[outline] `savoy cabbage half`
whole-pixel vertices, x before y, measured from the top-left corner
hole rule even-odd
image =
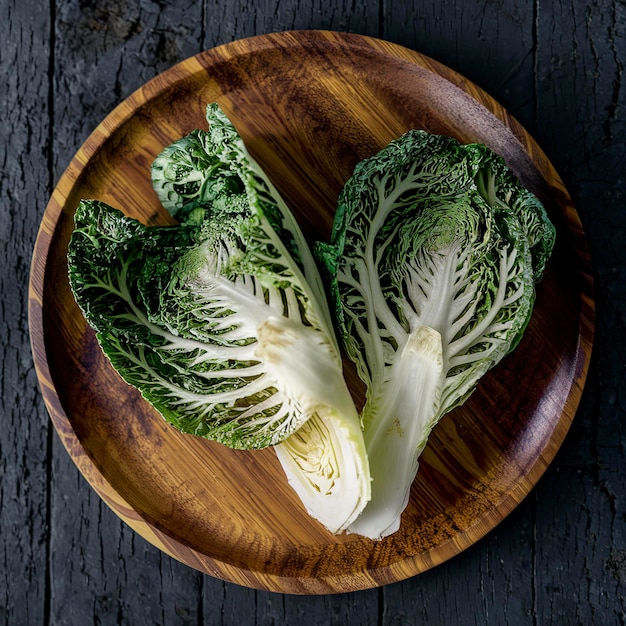
[[[173,226],[148,227],[98,200],[83,200],[78,207],[68,253],[70,285],[106,356],[125,381],[134,386],[177,429],[240,449],[274,447],[289,480],[309,512],[334,532],[345,529],[361,510],[371,494],[368,466],[358,415],[342,374],[342,364],[319,272],[295,219],[259,165],[253,160],[231,122],[216,104],[207,108],[208,131],[198,130],[169,146],[153,161],[153,186],[164,206],[179,222]]]
[[[553,247],[555,231],[538,199],[523,187],[498,156],[482,144],[462,145],[453,139],[413,129],[373,156],[359,163],[340,196],[330,244],[319,244],[318,253],[328,273],[337,321],[346,351],[368,388],[362,418],[372,481],[372,499],[348,530],[378,539],[397,531],[428,435],[442,416],[467,398],[481,377],[518,344],[530,318],[535,297],[535,287]]]

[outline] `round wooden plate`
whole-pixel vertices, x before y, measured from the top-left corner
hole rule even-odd
[[[589,364],[593,332],[594,306],[590,262],[580,222],[565,187],[540,148],[518,123],[483,91],[446,67],[411,50],[376,39],[322,31],[276,33],[223,45],[184,61],[145,85],[120,105],[94,130],[61,177],[43,217],[32,261],[29,308],[32,351],[43,395],[56,430],[80,471],[107,504],[138,533],[170,555],[203,572],[247,586],[280,592],[313,594],[354,591],[397,581],[418,574],[464,550],[499,523],[535,485],[561,445],[578,405]],[[333,536],[308,516],[288,485],[273,451],[239,452],[173,430],[109,366],[73,299],[68,285],[66,255],[75,209],[81,198],[98,198],[151,225],[168,221],[150,186],[151,159],[166,145],[195,128],[205,128],[205,105],[215,100],[220,104],[296,214],[309,240],[328,239],[338,193],[357,163],[412,127],[490,145],[543,201],[557,227],[558,243],[539,289],[534,315],[521,345],[485,378],[467,403],[444,418],[431,436],[399,532],[377,543],[355,535]],[[363,393],[352,371],[347,372],[357,402]]]

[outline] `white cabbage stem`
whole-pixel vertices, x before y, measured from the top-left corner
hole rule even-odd
[[[417,473],[419,456],[423,450],[438,415],[443,381],[443,352],[441,335],[431,327],[420,325],[409,336],[400,356],[392,368],[382,395],[374,401],[377,405],[370,410],[378,411],[374,421],[365,426],[365,442],[373,478],[371,500],[362,513],[349,527],[348,531],[374,539],[380,539],[399,530],[401,515],[407,504],[412,483]]]
[[[362,511],[370,497],[370,477],[363,436],[358,415],[342,374],[340,361],[323,333],[283,317],[270,317],[261,324],[257,331],[256,357],[263,360],[268,371],[274,376],[278,388],[298,406],[298,411],[309,418],[297,431],[283,442],[275,446],[275,451],[291,486],[296,492],[308,513],[333,533],[342,532]]]

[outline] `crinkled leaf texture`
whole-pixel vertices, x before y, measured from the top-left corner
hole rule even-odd
[[[125,381],[134,386],[177,429],[243,450],[274,446],[289,480],[309,512],[335,533],[346,528],[370,498],[369,471],[359,418],[343,377],[340,356],[318,270],[294,218],[260,167],[253,161],[230,121],[215,104],[207,107],[208,131],[197,131],[167,147],[152,165],[153,185],[167,210],[180,222],[173,226],[147,227],[98,200],[82,201],[77,210],[68,256],[70,282],[75,298],[109,360]]]
[[[542,205],[511,173],[502,160],[484,145],[462,145],[453,139],[414,129],[393,142],[376,155],[358,164],[341,195],[330,244],[319,244],[317,252],[328,273],[336,316],[346,350],[368,389],[362,416],[372,479],[372,499],[349,530],[375,539],[397,531],[427,438],[440,418],[471,395],[481,377],[519,343],[532,311],[536,285],[554,245],[554,229]]]

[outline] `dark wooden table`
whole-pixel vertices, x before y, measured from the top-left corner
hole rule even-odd
[[[625,624],[626,615],[626,400],[622,391],[626,364],[626,167],[626,5],[624,1],[450,0],[423,2],[384,0],[151,1],[147,0],[3,0],[0,4],[0,230],[2,249],[0,314],[2,419],[0,434],[0,622],[14,626],[45,624],[294,624],[498,624]],[[374,35],[430,55],[477,83],[513,113],[546,151],[571,193],[587,233],[596,274],[596,339],[591,368],[580,408],[565,443],[535,489],[512,514],[483,540],[453,559],[417,577],[379,589],[339,595],[304,597],[257,591],[216,580],[167,557],[128,528],[101,502],[74,466],[48,419],[32,364],[27,319],[27,292],[31,255],[39,223],[54,185],[81,143],[114,106],[151,77],[203,49],[255,34],[294,29],[329,29]]]

